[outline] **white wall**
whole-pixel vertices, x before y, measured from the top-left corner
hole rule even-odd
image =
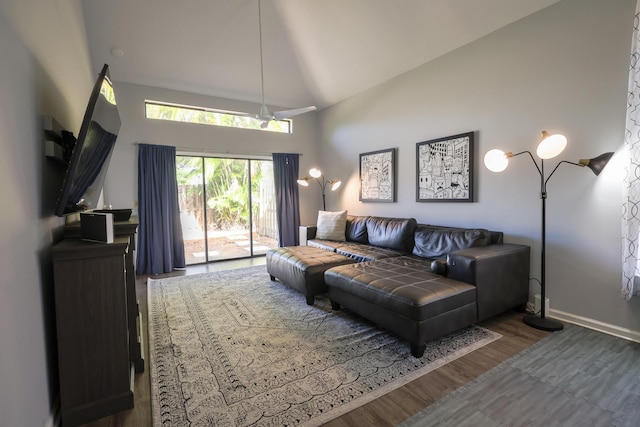
[[[144,100],[150,100],[234,111],[258,112],[261,107],[257,104],[120,82],[116,81],[118,76],[112,73],[117,102],[122,124],[104,186],[104,202],[118,208],[137,208],[137,143],[176,146],[179,151],[236,156],[254,156],[271,158],[271,153],[276,152],[298,153],[302,155],[300,159],[300,173],[304,176],[317,159],[316,151],[317,143],[317,113],[313,112],[293,117],[293,134],[285,134],[263,131],[227,128],[215,126],[154,120],[145,118]],[[301,213],[317,212],[319,200],[301,204]],[[268,107],[276,112],[277,108]]]
[[[540,278],[540,249],[541,209],[539,176],[527,155],[512,158],[508,170],[498,175],[483,167],[482,158],[490,148],[499,148],[514,152],[529,150],[535,152],[541,130],[565,133],[570,143],[559,159],[574,161],[612,151],[617,153],[603,173],[597,178],[587,169],[564,164],[549,182],[547,208],[547,288],[552,308],[571,316],[582,316],[624,331],[632,330],[640,339],[640,301],[626,302],[620,298],[621,266],[620,216],[621,208],[622,152],[630,46],[636,0],[565,0],[432,62],[323,111],[319,122],[323,164],[328,176],[341,178],[346,184],[339,194],[339,205],[331,208],[346,208],[350,213],[414,217],[421,222],[448,225],[475,226],[504,231],[506,241],[527,244],[532,247],[532,277]],[[415,143],[469,131],[476,131],[475,178],[477,203],[415,203]],[[363,203],[358,201],[358,169],[359,153],[397,147],[398,203]],[[531,294],[540,292],[538,285],[532,280]],[[549,173],[557,162],[548,160],[546,169]],[[313,222],[312,216],[302,221]]]
[[[0,365],[0,424],[8,426],[43,426],[52,424],[51,412],[58,393],[54,305],[50,246],[60,237],[63,220],[52,215],[63,171],[44,156],[41,114],[53,115],[63,126],[77,134],[94,78],[90,68],[80,0],[69,0],[52,2],[43,0],[3,0],[0,4],[0,149],[3,154],[0,158],[0,194],[3,205],[0,211]]]

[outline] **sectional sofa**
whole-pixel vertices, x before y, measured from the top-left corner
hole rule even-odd
[[[335,311],[343,306],[380,326],[409,341],[414,357],[422,357],[427,342],[511,309],[524,307],[528,299],[530,251],[529,246],[503,243],[503,233],[479,228],[462,228],[420,224],[413,218],[397,218],[347,215],[344,211],[319,216],[318,226],[301,227],[301,245],[270,250],[267,254],[267,270],[273,280],[277,279],[305,294],[308,304],[313,304],[315,296],[327,292]],[[325,215],[344,218],[344,225],[333,217],[328,227],[320,225]]]

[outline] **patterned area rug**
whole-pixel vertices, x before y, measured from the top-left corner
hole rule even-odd
[[[271,282],[264,266],[156,280],[148,279],[150,362],[154,426],[316,426],[335,418],[461,356],[498,339],[500,335],[480,327],[474,326],[428,344],[424,357],[417,359],[411,356],[408,343],[378,328],[347,310],[332,311],[328,298],[318,297],[314,306],[308,306],[303,296],[278,282]]]

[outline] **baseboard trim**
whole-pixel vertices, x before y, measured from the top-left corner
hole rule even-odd
[[[60,400],[58,396],[53,404],[51,410],[51,412],[45,424],[45,427],[56,427],[60,426]]]
[[[581,326],[611,335],[631,341],[640,343],[640,332],[605,323],[592,319],[568,313],[559,310],[551,309],[549,311],[549,316],[556,319]]]

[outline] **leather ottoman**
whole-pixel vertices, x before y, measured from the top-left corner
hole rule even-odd
[[[268,250],[266,256],[266,266],[272,280],[278,279],[284,284],[304,294],[308,305],[313,305],[316,295],[326,293],[328,289],[324,281],[324,273],[327,269],[337,266],[355,263],[355,259],[329,251],[309,246],[291,246]]]

